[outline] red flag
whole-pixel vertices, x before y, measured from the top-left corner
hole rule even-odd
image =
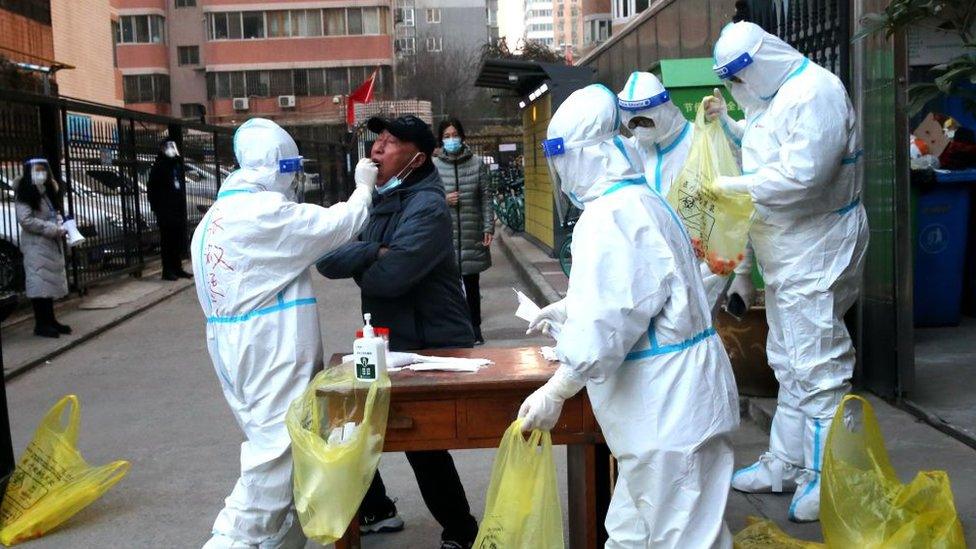
[[[372,101],[376,78],[379,69],[375,69],[370,77],[348,96],[347,103],[347,124],[351,126],[355,123],[354,103],[368,103]]]

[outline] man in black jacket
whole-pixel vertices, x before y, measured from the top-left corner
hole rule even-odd
[[[168,140],[162,142],[155,161],[151,168],[148,180],[147,193],[150,206],[156,217],[160,233],[160,251],[162,267],[162,279],[171,281],[180,278],[192,278],[192,275],[182,268],[182,260],[188,249],[187,226],[187,210],[185,190],[185,177],[183,161],[174,142]]]
[[[347,244],[324,258],[317,265],[319,272],[330,279],[354,278],[361,289],[363,312],[371,313],[374,325],[390,328],[390,350],[409,351],[429,348],[473,346],[474,336],[453,249],[451,217],[439,176],[430,159],[436,142],[428,125],[412,115],[393,120],[374,118],[369,120],[367,127],[379,135],[372,148],[370,157],[378,169],[376,194],[369,220],[358,241]],[[424,500],[433,515],[443,528],[441,549],[466,549],[473,544],[477,528],[451,456],[447,451],[407,452],[407,458],[414,471]],[[404,527],[378,473],[362,503],[361,529],[366,533],[396,531]]]

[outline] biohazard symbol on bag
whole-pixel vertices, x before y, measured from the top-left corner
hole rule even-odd
[[[512,423],[503,436],[494,464],[486,501],[485,513],[474,545],[475,549],[499,549],[522,548],[547,549],[564,548],[561,508],[552,453],[551,433],[534,430],[526,440],[521,431],[521,419]]]
[[[732,196],[719,192],[716,187],[716,181],[719,176],[737,176],[741,173],[737,159],[730,142],[719,122],[705,121],[703,103],[699,105],[695,121],[693,141],[686,161],[679,175],[670,188],[667,199],[678,215],[690,236],[696,255],[705,261],[712,273],[727,277],[744,258],[753,209],[751,198],[746,194]]]
[[[90,467],[76,448],[80,418],[80,406],[76,395],[67,395],[50,409],[42,420],[10,479],[0,509],[0,543],[9,546],[45,535],[96,500],[124,477],[131,465],[126,461],[117,461],[98,467]]]

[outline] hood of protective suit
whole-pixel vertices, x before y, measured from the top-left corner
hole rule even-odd
[[[232,173],[222,185],[222,190],[234,189],[279,192],[289,197],[292,193],[292,184],[295,179],[295,173],[280,173],[279,160],[301,157],[297,145],[290,135],[282,128],[272,121],[260,118],[254,118],[247,121],[239,127],[234,136],[234,151],[240,168]]]
[[[565,143],[565,153],[550,159],[558,174],[562,192],[584,204],[600,196],[621,181],[638,179],[642,177],[640,166],[636,164],[638,156],[627,140],[621,139],[619,131],[619,118],[616,97],[609,89],[600,84],[593,84],[572,93],[559,107],[552,117],[547,130],[547,137],[551,139],[562,138]]]
[[[655,75],[645,72],[633,72],[624,87],[617,95],[619,112],[622,124],[626,125],[635,117],[646,117],[654,122],[654,128],[636,128],[631,131],[640,142],[648,145],[669,143],[684,129],[686,121],[680,110],[670,99],[669,94]]]
[[[726,66],[744,54],[751,56],[752,62],[733,74],[743,81],[743,84],[730,83],[729,88],[735,97],[748,111],[769,102],[787,80],[802,69],[808,61],[801,53],[776,36],[766,32],[759,26],[749,22],[738,22],[725,27],[715,45],[714,52],[715,69]]]

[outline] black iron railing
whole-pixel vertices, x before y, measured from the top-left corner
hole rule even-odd
[[[188,231],[192,232],[214,200],[222,182],[235,166],[232,140],[234,128],[204,125],[188,121],[74,100],[0,89],[0,273],[0,291],[22,289],[23,277],[18,247],[20,232],[14,212],[14,186],[22,174],[22,162],[29,157],[46,157],[62,187],[64,212],[74,217],[87,240],[69,251],[67,276],[72,289],[81,292],[95,282],[121,273],[140,272],[159,251],[159,229],[146,197],[149,172],[163,138],[176,141],[185,161]],[[352,186],[346,149],[341,143],[298,139],[300,152],[308,161],[309,171],[303,195],[306,202],[329,205],[346,197]]]

